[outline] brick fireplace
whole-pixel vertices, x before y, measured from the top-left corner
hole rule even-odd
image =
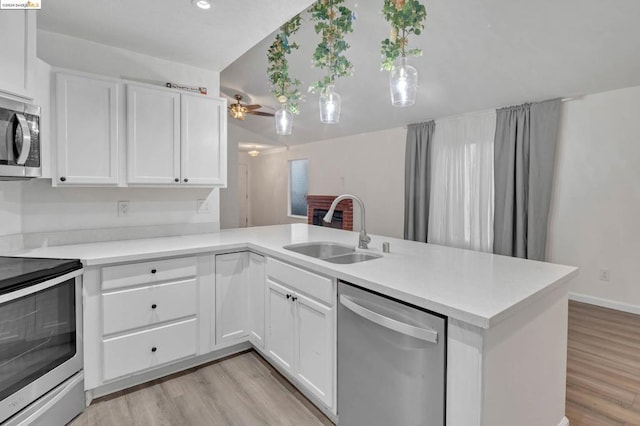
[[[337,206],[331,224],[324,223],[322,219],[329,209],[333,201],[337,196],[327,195],[307,195],[307,213],[308,224],[323,226],[327,226],[352,231],[353,229],[353,207],[352,200],[349,199],[341,201]]]

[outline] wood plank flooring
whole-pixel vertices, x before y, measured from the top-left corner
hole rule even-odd
[[[160,426],[267,425],[334,425],[331,421],[326,417],[284,378],[253,350],[123,391],[97,400],[72,422],[70,426],[125,426],[129,425]]]
[[[95,401],[84,413],[72,422],[71,426],[184,425],[331,425],[333,424],[286,380],[255,352],[250,351],[123,391]],[[569,320],[566,412],[572,426],[593,426],[640,425],[640,316],[570,301],[569,308]]]
[[[566,412],[572,426],[640,425],[640,316],[586,304],[569,302],[569,310]]]

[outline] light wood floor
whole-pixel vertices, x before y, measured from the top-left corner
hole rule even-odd
[[[640,316],[570,301],[569,308],[568,359],[567,366],[567,399],[566,410],[571,426],[640,425]]]
[[[297,425],[333,425],[330,421],[320,412],[285,379],[255,352],[250,351],[229,358],[120,392],[95,401],[84,413],[72,422],[71,426],[184,425]],[[640,316],[570,301],[569,308],[569,320],[566,412],[572,426],[640,425]]]
[[[87,410],[72,422],[71,426],[117,426],[138,425],[142,426],[165,425],[169,426],[258,425],[334,425],[285,379],[255,352],[250,351],[123,391],[95,401]]]

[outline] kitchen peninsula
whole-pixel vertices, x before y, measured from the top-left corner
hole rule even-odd
[[[285,245],[315,241],[334,242],[354,246],[358,240],[358,233],[300,224],[226,230],[210,234],[81,244],[33,249],[16,253],[22,256],[82,259],[85,270],[84,289],[85,386],[88,400],[252,347],[273,364],[334,421],[340,417],[336,401],[335,310],[337,281],[342,281],[446,317],[446,424],[450,426],[491,425],[567,425],[564,415],[565,396],[568,282],[578,271],[572,267],[518,259],[373,235],[369,252],[384,256],[369,261],[345,265],[335,264],[284,249]],[[269,344],[274,306],[269,307],[270,281],[286,285],[315,303],[326,306],[324,336],[330,343],[321,365],[330,379],[314,378],[297,368],[305,364],[297,361],[290,367]],[[164,297],[173,304],[165,319],[122,311],[124,304],[146,304],[149,293]],[[158,335],[175,340],[167,351],[153,345],[148,359],[145,344],[152,345]],[[390,242],[390,253],[382,253],[382,242]],[[135,355],[138,346],[145,346],[145,356]],[[240,291],[238,282],[249,282]]]

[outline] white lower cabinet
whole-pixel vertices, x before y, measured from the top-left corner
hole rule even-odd
[[[248,276],[249,294],[249,337],[252,344],[259,348],[264,348],[265,332],[265,257],[258,254],[250,253],[249,258],[249,272]]]
[[[335,412],[335,387],[336,383],[335,340],[336,321],[335,298],[335,282],[331,280],[293,266],[268,258],[267,267],[267,285],[266,318],[267,332],[265,348],[268,356],[283,369],[294,377],[298,384]],[[300,289],[307,289],[308,282],[318,282],[330,287],[326,289],[312,289],[314,293],[323,295],[334,294],[325,300],[319,300]]]
[[[294,329],[295,306],[291,300],[293,291],[270,280],[267,280],[267,285],[268,291],[266,313],[267,311],[267,327],[268,331],[267,340],[267,352],[272,358],[276,362],[289,373],[294,374],[293,368],[294,364],[294,346],[295,342]]]
[[[240,252],[215,256],[215,275],[216,279],[215,288],[215,345],[235,342],[246,339],[248,335],[248,276],[249,252]]]
[[[83,277],[84,348],[85,388],[90,391],[123,379],[133,380],[132,376],[211,352],[210,331],[214,279],[210,255],[203,255],[153,260],[87,268]]]
[[[328,406],[332,406],[333,388],[334,381],[333,358],[334,322],[333,318],[334,310],[301,294],[296,294],[295,304],[296,308],[296,321],[295,328],[297,332],[296,346],[297,352],[295,377]]]
[[[187,357],[196,355],[197,345],[196,341],[197,329],[196,318],[180,322],[104,340],[104,380],[109,380],[141,371]]]
[[[117,264],[101,267],[90,267],[85,271],[83,288],[85,377],[85,387],[97,396],[108,393],[122,385],[129,386],[145,381],[160,368],[170,371],[173,364],[207,362],[218,350],[242,344],[238,349],[245,349],[248,341],[319,406],[336,414],[336,280],[254,253],[245,251],[225,254],[209,254]]]

